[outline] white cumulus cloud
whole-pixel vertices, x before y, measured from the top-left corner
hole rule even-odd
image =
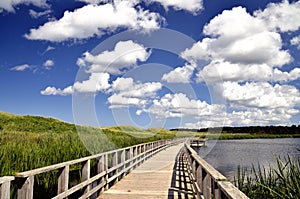
[[[132,105],[139,107],[142,107],[149,103],[149,100],[156,97],[156,93],[162,88],[162,84],[158,82],[150,82],[144,83],[136,82],[131,78],[125,78],[119,77],[112,83],[110,91],[110,92],[114,93],[108,98],[108,103],[110,104],[110,108],[117,108],[126,107]]]
[[[50,69],[54,66],[54,61],[52,60],[46,60],[43,64],[44,67],[49,70]]]
[[[293,109],[295,106],[300,105],[300,92],[294,86],[288,85],[283,85],[275,84],[274,86],[269,83],[265,82],[253,82],[242,84],[235,82],[224,82],[222,86],[223,88],[223,92],[222,94],[225,99],[230,102],[232,107],[244,109],[250,108],[271,109],[278,109],[280,108],[288,110]]]
[[[170,7],[174,8],[176,10],[185,10],[191,12],[195,14],[199,11],[203,9],[203,1],[201,0],[165,0],[145,0],[148,2],[157,2],[161,4],[166,10]]]
[[[193,99],[189,99],[185,94],[181,93],[177,93],[173,94],[167,94],[162,97],[159,99],[154,99],[153,101],[153,105],[152,105],[148,108],[147,108],[140,111],[145,112],[153,114],[157,116],[158,117],[168,118],[173,117],[181,117],[192,116],[197,118],[202,117],[207,117],[207,116],[216,114],[224,111],[224,105],[214,104],[211,105],[207,103],[208,102]]]
[[[269,29],[274,31],[278,30],[282,32],[295,31],[299,29],[300,27],[300,1],[296,1],[289,3],[289,1],[288,0],[284,0],[280,3],[270,3],[262,12],[261,10],[254,12],[254,16],[261,20],[265,22],[265,24],[268,28]]]
[[[18,65],[10,68],[10,70],[15,71],[23,71],[27,69],[30,69],[31,67],[31,66],[27,64],[22,64],[24,65]]]
[[[69,95],[73,94],[73,87],[71,86],[67,87],[64,89],[63,90],[61,89],[50,86],[48,86],[45,90],[41,91],[41,94],[44,95],[63,95],[61,96]]]
[[[228,113],[226,112],[221,112],[212,116],[204,117],[199,119],[198,121],[186,123],[184,127],[191,128],[207,128],[212,127],[233,126],[256,126],[279,125],[285,125],[290,122],[291,117],[299,112],[298,110],[294,109],[289,110],[283,109],[279,109],[267,110],[255,108],[252,108],[247,110],[241,111],[233,111]]]
[[[245,81],[290,81],[300,77],[294,74],[290,75],[277,69],[289,63],[293,60],[288,51],[283,49],[283,43],[280,34],[266,26],[264,20],[248,13],[245,8],[239,7],[235,7],[230,10],[226,10],[214,18],[205,26],[203,31],[208,37],[196,43],[190,48],[181,53],[181,57],[185,59],[190,63],[194,63],[198,60],[206,60],[211,62],[198,72],[198,81],[204,81],[213,83],[219,81],[236,81],[240,82]]]
[[[29,5],[31,4],[38,7],[45,8],[49,7],[48,3],[47,5],[47,0],[1,0],[0,3],[0,13],[4,10],[10,12],[15,12],[15,7],[22,4]]]
[[[121,74],[123,69],[124,70],[131,67],[137,64],[138,61],[146,61],[150,55],[152,53],[143,46],[130,40],[128,41],[121,41],[117,43],[112,51],[106,51],[102,52],[97,55],[93,55],[88,52],[84,53],[83,57],[78,59],[77,64],[82,67],[86,67],[88,72],[94,73],[95,72],[107,72],[111,74]]]
[[[42,95],[70,95],[74,93],[74,92],[87,93],[91,93],[95,94],[98,92],[104,92],[110,88],[109,80],[110,76],[108,73],[92,73],[88,79],[80,82],[80,81],[75,82],[74,84],[63,89],[57,88],[50,86],[41,92]]]
[[[234,64],[227,61],[219,60],[213,60],[200,71],[197,75],[199,82],[204,82],[212,84],[225,81],[242,82],[250,81],[269,82],[287,82],[296,80],[300,78],[300,68],[295,68],[288,72],[287,71],[283,72],[277,68],[272,68],[266,64],[252,64],[248,65],[244,64]]]
[[[100,36],[107,32],[107,31],[112,32],[120,28],[148,31],[159,28],[160,24],[163,20],[159,14],[142,9],[141,7],[135,9],[135,2],[125,0],[116,2],[113,4],[109,3],[101,5],[88,4],[73,11],[65,11],[63,17],[57,20],[50,21],[41,26],[36,29],[31,29],[29,33],[24,36],[28,39],[35,40],[46,40],[54,42],[60,42],[72,39],[83,39],[90,38],[94,36]]]
[[[162,80],[171,83],[189,83],[190,81],[190,79],[195,69],[195,64],[186,64],[186,65],[182,67],[178,67],[168,73],[163,75]]]
[[[300,49],[300,34],[299,36],[293,37],[290,41],[291,45],[293,45],[297,46],[298,49]]]

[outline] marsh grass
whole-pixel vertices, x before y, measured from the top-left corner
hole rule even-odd
[[[234,180],[235,185],[248,196],[251,198],[264,199],[273,198],[300,199],[300,159],[294,160],[289,156],[283,158],[277,157],[276,160],[276,168],[270,167],[267,169],[259,164],[256,168],[253,164],[251,169],[249,170],[239,167],[236,173]]]
[[[0,112],[0,176],[13,175],[18,172],[26,171],[87,156],[93,154],[147,142],[166,139],[171,139],[177,137],[187,136],[186,133],[168,131],[163,129],[155,129],[143,130],[129,126],[115,127],[97,128],[81,126],[77,126],[54,119],[34,116],[18,116]],[[35,194],[44,198],[49,198],[56,192],[57,182],[57,171],[53,171],[35,176]],[[81,171],[82,165],[79,164],[74,166],[70,167],[70,183],[80,182],[81,177]],[[13,198],[15,198],[16,187],[13,184]],[[91,167],[94,168],[97,161],[91,161]]]

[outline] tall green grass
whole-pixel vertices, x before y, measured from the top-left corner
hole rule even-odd
[[[81,126],[77,126],[54,119],[34,116],[18,116],[0,112],[0,176],[9,175],[14,175],[15,173],[29,170],[83,157],[93,154],[114,149],[162,139],[171,139],[178,135],[186,136],[186,133],[171,132],[163,129],[155,129],[143,130],[128,126],[116,127],[97,128]],[[35,177],[35,193],[43,198],[47,198],[56,192],[57,182],[57,171],[53,171]],[[79,180],[80,176],[81,164],[70,167],[70,178],[74,181]]]
[[[234,180],[236,186],[248,196],[251,198],[264,199],[271,199],[275,198],[288,199],[300,199],[300,159],[292,160],[290,156],[288,156],[283,159],[278,157],[277,160],[276,168],[266,168],[259,165],[259,163],[257,168],[253,165],[250,171],[239,167]]]

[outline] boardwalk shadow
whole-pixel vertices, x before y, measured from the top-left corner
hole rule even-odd
[[[185,159],[181,156],[181,152],[176,156],[176,160],[173,169],[172,179],[171,186],[168,191],[168,199],[178,198],[179,199],[190,199],[197,198],[193,190],[193,186],[187,171],[187,163],[183,160]]]

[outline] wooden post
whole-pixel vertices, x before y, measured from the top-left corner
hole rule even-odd
[[[109,186],[108,179],[108,171],[107,173],[108,169],[108,155],[107,152],[104,156],[104,168],[106,172],[105,179],[106,183],[105,188],[105,190],[108,190]]]
[[[131,163],[135,163],[139,160],[135,157],[138,155],[138,147],[137,146],[133,148],[133,153],[134,161]],[[132,169],[136,168],[137,166],[136,164]]]
[[[203,186],[202,179],[203,179],[202,176],[202,168],[200,164],[199,164],[196,170],[196,177],[197,175],[196,181],[201,191],[203,190]]]
[[[98,160],[97,167],[97,174],[99,174],[105,171],[105,155],[101,155]],[[105,175],[98,180],[98,184],[102,184],[100,183],[104,182],[106,175]],[[106,187],[104,186],[98,191],[98,195],[103,191],[103,187]]]
[[[97,174],[98,174],[104,171],[105,164],[104,163],[105,159],[104,156],[106,155],[103,155],[99,157],[97,165]]]
[[[26,178],[18,178],[18,188],[17,199],[32,199],[33,197],[34,178],[34,176],[29,176]]]
[[[127,160],[131,160],[130,161],[128,166],[132,166],[133,162],[133,160],[132,160],[134,156],[134,148],[131,147],[128,152],[127,156]],[[133,168],[132,168],[128,171],[130,172]]]
[[[211,179],[210,175],[206,172],[205,171],[205,175],[201,176],[204,177],[203,182],[203,191],[202,189],[204,197],[205,198],[211,198]],[[203,171],[202,172],[203,174]]]
[[[213,190],[214,198],[217,199],[221,199],[222,195],[217,183],[218,182],[212,182],[213,184]]]
[[[120,171],[124,173],[120,175],[123,175],[120,177],[120,181],[122,177],[126,175],[125,169],[126,167],[125,163],[126,157],[126,151],[124,148],[121,152],[121,164],[122,164],[124,165],[120,167]]]
[[[196,178],[196,160],[192,159],[192,172],[195,178]]]
[[[116,166],[118,163],[118,152],[114,152],[112,155],[112,167]],[[117,175],[118,173],[118,169],[116,169],[114,175]],[[118,179],[117,177],[115,181],[116,181],[117,183]]]
[[[82,163],[84,164],[82,170],[82,182],[83,182],[89,179],[90,177],[90,159]],[[85,193],[89,192],[89,191],[91,187],[91,185],[87,185],[87,186],[84,192]]]
[[[10,190],[11,180],[12,182],[15,178],[12,176],[3,176],[5,177],[0,177],[0,199],[6,199],[10,198]]]
[[[69,176],[69,165],[68,165],[64,167],[59,169],[58,176],[58,185],[57,194],[63,193],[64,192],[68,190]]]

